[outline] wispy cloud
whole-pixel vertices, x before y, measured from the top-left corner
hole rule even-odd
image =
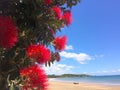
[[[90,72],[90,74],[110,74],[119,73],[120,71],[120,69],[116,70],[104,70],[100,71]]]
[[[70,58],[78,61],[79,63],[84,64],[87,62],[85,61],[92,60],[93,60],[92,56],[89,55],[85,53],[79,53],[69,52],[63,51],[59,53],[61,54],[60,55],[65,58]]]
[[[73,50],[73,46],[71,45],[66,45],[65,48],[65,50]]]
[[[94,58],[103,58],[105,56],[102,54],[100,55],[94,55]]]
[[[62,64],[54,63],[54,64],[50,66],[52,67],[44,67],[46,66],[42,67],[45,69],[46,73],[51,75],[52,74],[57,74],[58,75],[63,74],[72,73],[72,69],[75,67],[67,65],[66,64]]]
[[[120,69],[116,70],[120,72]]]

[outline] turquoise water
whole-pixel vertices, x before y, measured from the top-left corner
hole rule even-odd
[[[94,83],[100,84],[113,85],[120,85],[120,75],[116,75],[112,76],[98,76],[84,77],[71,77],[73,78],[69,77],[61,78],[55,78],[51,80],[57,81],[70,82],[81,82],[85,83],[83,82]]]

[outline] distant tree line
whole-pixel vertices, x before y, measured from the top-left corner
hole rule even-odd
[[[82,74],[68,74],[56,75],[52,74],[54,75],[47,75],[49,79],[50,78],[58,78],[71,77],[88,77],[92,75]]]

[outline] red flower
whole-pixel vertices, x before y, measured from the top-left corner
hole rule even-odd
[[[41,64],[45,63],[50,60],[51,57],[50,50],[45,47],[42,45],[30,45],[32,46],[28,46],[27,49],[26,53],[28,57],[32,58],[36,60],[37,60],[38,63]]]
[[[55,14],[55,15],[58,19],[59,21],[61,18],[61,9],[59,7],[55,6],[54,5],[53,10]]]
[[[20,71],[20,75],[24,78],[23,83],[22,81],[23,86],[22,90],[34,90],[32,89],[37,90],[46,90],[48,85],[47,80],[47,78],[45,74],[43,69],[36,65],[32,65],[34,66],[24,68],[21,70]]]
[[[45,0],[45,5],[50,5],[52,2],[52,0]]]
[[[67,41],[67,37],[65,36],[61,36],[63,37],[59,37],[55,38],[54,42],[55,46],[56,51],[57,50],[61,50],[60,51],[65,49],[65,46]]]
[[[17,29],[13,22],[11,18],[2,16],[0,16],[0,47],[3,48],[8,48],[6,49],[10,48],[15,45],[15,43],[19,40],[17,38],[18,34]]]
[[[62,18],[67,26],[69,26],[72,22],[72,15],[70,11],[66,11],[63,15]]]

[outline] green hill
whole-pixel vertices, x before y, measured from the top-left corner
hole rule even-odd
[[[63,74],[61,75],[48,75],[48,78],[58,78],[71,77],[88,77],[92,75],[82,74]]]

